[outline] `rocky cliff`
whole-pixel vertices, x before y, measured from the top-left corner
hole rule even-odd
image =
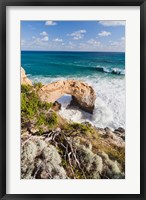
[[[125,178],[125,131],[122,127],[115,130],[112,130],[107,127],[103,129],[92,126],[90,123],[77,123],[69,122],[58,114],[56,110],[62,106],[43,99],[43,90],[45,94],[49,94],[48,98],[54,100],[57,99],[50,96],[52,94],[57,95],[57,90],[67,92],[72,91],[71,95],[75,93],[77,100],[81,96],[74,90],[81,86],[87,94],[92,94],[95,99],[94,92],[90,86],[80,82],[71,80],[65,83],[67,88],[63,89],[64,82],[58,82],[50,86],[48,85],[44,86],[39,83],[32,86],[29,81],[27,82],[26,76],[21,88],[21,178],[24,179],[121,179]],[[56,89],[55,93],[53,93],[55,89],[55,85],[61,89]],[[78,83],[78,86],[73,85],[74,83]],[[59,96],[64,93],[60,92]],[[50,92],[52,87],[52,93]],[[81,90],[79,94],[82,94]]]
[[[21,66],[21,84],[32,85],[32,81],[31,83],[30,79],[28,79],[26,75],[25,71]]]

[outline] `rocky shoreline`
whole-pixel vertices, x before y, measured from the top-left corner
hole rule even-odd
[[[96,97],[94,92],[91,87],[83,83],[70,81],[54,83],[49,87],[49,83],[46,87],[39,83],[33,85],[26,75],[24,70],[22,68],[21,79],[21,158],[21,178],[24,179],[125,179],[125,130],[120,127],[114,131],[107,127],[103,129],[92,126],[90,123],[77,123],[69,122],[59,115],[58,111],[62,106],[56,102],[59,94],[59,96],[67,93],[72,95],[74,100],[72,105],[75,105],[91,113],[93,111],[94,103]],[[54,96],[53,102],[45,99],[51,98],[51,90]],[[62,88],[64,84],[66,89]],[[86,97],[92,97],[90,98],[84,98]]]

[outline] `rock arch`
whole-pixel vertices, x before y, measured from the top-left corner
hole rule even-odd
[[[43,86],[39,91],[39,93],[38,93],[42,101],[49,102],[54,102],[58,100],[58,99],[66,94],[71,95],[72,97],[71,105],[72,104],[73,104],[77,106],[83,110],[90,113],[93,113],[94,106],[95,102],[96,96],[95,92],[92,87],[85,83],[77,80],[59,80],[61,81],[54,82]]]
[[[56,82],[55,82],[42,86],[38,92],[39,96],[42,101],[49,102],[53,102],[53,103],[66,94],[71,95],[72,97],[72,99],[71,104],[77,106],[83,110],[90,113],[93,113],[94,106],[95,102],[96,96],[94,89],[92,87],[85,83],[77,80],[61,80]],[[32,84],[32,83],[27,77],[25,73],[25,71],[21,66],[21,84],[33,85]]]

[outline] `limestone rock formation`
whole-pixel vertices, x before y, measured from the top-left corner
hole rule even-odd
[[[25,71],[21,66],[21,84],[30,85],[32,85],[32,83],[27,77],[25,73]]]
[[[71,103],[77,106],[83,110],[87,112],[92,113],[94,108],[94,104],[95,102],[96,96],[95,92],[92,87],[87,84],[77,80],[59,80],[61,81],[54,82],[50,84],[48,84],[42,87],[39,92],[39,95],[42,101],[50,102],[54,102],[61,97],[66,94],[73,96],[71,97],[73,98]]]
[[[81,109],[87,112],[92,113],[93,113],[94,106],[95,102],[96,96],[94,89],[92,87],[85,83],[77,80],[62,80],[55,82],[45,85],[41,87],[38,93],[41,100],[50,103],[50,102],[54,103],[61,97],[66,94],[71,95],[72,97],[71,105],[77,106]],[[33,85],[32,84],[32,83],[27,77],[25,73],[25,71],[21,66],[21,84]],[[60,107],[57,108],[55,103],[55,109],[60,109]]]

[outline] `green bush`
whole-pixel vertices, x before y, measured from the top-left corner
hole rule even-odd
[[[34,87],[37,91],[38,90],[44,85],[40,82],[36,83],[34,83]]]
[[[79,123],[70,123],[72,124],[67,124],[64,128],[65,130],[69,130],[78,131],[82,133],[93,132],[93,130],[90,126]]]
[[[37,126],[44,125],[46,124],[46,120],[45,115],[46,114],[43,113],[39,114],[39,115],[37,119],[37,123],[35,124],[39,125]]]
[[[39,101],[39,105],[38,105],[41,109],[48,110],[52,107],[53,103],[50,103]]]
[[[33,118],[36,113],[37,115],[38,110],[39,102],[40,101],[38,97],[34,91],[28,91],[27,89],[27,92],[23,93],[21,93],[21,111],[22,115],[26,115],[26,117],[31,118]],[[26,91],[26,90],[22,90],[25,91]]]
[[[48,129],[55,127],[57,125],[58,121],[58,117],[56,113],[54,112],[50,113],[49,112],[49,116],[45,115],[47,114],[41,113],[38,115],[36,124],[39,129],[41,125],[41,129],[43,124],[44,126],[50,128]]]
[[[36,90],[31,86],[26,85],[22,85],[21,88],[21,115],[22,119],[25,118],[24,122],[25,121],[30,121],[32,119],[36,119],[36,124],[39,125],[48,124],[48,120],[46,116],[45,115],[46,111],[50,109],[52,107],[52,103],[43,102],[40,100]],[[54,116],[51,122],[51,126],[53,122],[52,122],[54,119],[55,121]]]
[[[48,125],[50,128],[55,126],[58,122],[58,117],[56,113],[54,112],[52,112],[50,116],[49,115],[47,122],[48,120]]]
[[[28,85],[21,85],[21,93],[28,93],[32,90],[32,86]]]

